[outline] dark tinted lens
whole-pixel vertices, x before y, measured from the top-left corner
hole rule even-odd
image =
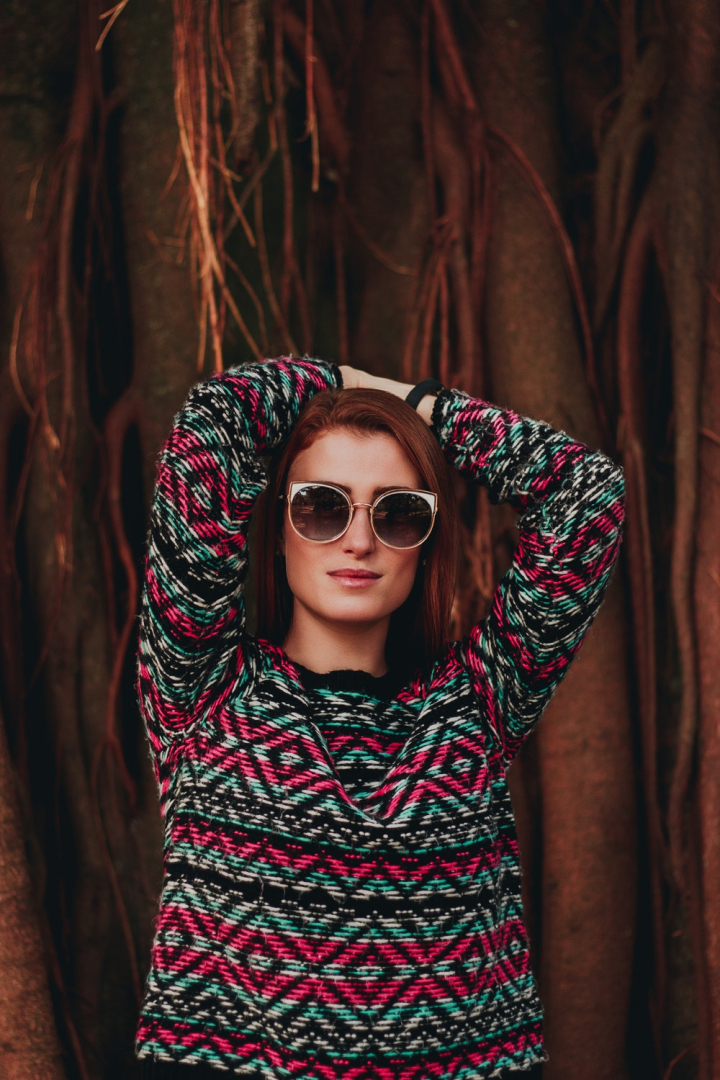
[[[305,538],[317,541],[327,541],[337,538],[346,528],[350,513],[349,501],[337,490],[321,485],[305,485],[296,491],[290,505],[290,515],[293,526]]]
[[[373,517],[374,525],[377,536],[388,545],[399,548],[413,547],[422,542],[429,533],[433,519],[430,505],[423,497],[410,492],[391,492],[381,498],[376,505]]]

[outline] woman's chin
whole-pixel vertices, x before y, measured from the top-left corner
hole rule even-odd
[[[331,605],[319,612],[320,618],[329,623],[367,625],[373,625],[389,616],[391,611],[375,604],[359,603],[346,603],[337,605]]]
[[[362,591],[352,591],[348,590],[348,594],[341,597],[331,597],[324,603],[320,597],[314,597],[309,604],[305,601],[304,606],[320,621],[331,624],[342,624],[373,625],[389,617],[395,608],[388,603],[378,602],[380,597],[373,597]]]

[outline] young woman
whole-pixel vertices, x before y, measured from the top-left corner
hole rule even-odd
[[[458,1080],[509,1074],[543,1060],[541,1013],[522,922],[518,850],[505,775],[508,765],[552,696],[598,610],[617,555],[623,515],[623,474],[610,460],[545,425],[449,389],[425,395],[408,386],[318,361],[282,359],[218,374],[192,390],[161,457],[148,548],[139,660],[139,692],[157,769],[166,830],[164,883],[137,1044],[145,1076],[192,1080],[229,1074],[278,1080]],[[448,464],[521,512],[517,550],[486,620],[459,644],[446,641],[454,581],[454,506]],[[250,516],[267,480],[261,457],[284,448],[264,498],[259,529],[258,636],[244,630],[243,601]]]

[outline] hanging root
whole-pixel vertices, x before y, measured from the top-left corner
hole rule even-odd
[[[338,324],[338,344],[340,361],[344,366],[350,363],[347,309],[345,255],[343,235],[343,222],[338,204],[333,207],[332,216],[333,248],[335,263],[336,297]]]
[[[652,241],[650,200],[647,194],[630,236],[623,271],[618,313],[617,354],[621,441],[627,488],[627,536],[626,541],[632,609],[641,741],[643,787],[648,838],[648,855],[655,972],[653,1019],[656,1051],[660,1060],[667,984],[663,890],[664,867],[667,861],[658,790],[656,631],[652,541],[649,519],[643,409],[644,390],[641,375],[640,322],[645,272]]]
[[[616,283],[633,208],[638,164],[642,150],[653,130],[644,115],[660,92],[664,80],[666,63],[664,40],[657,38],[649,42],[634,72],[632,80],[625,86],[619,110],[599,149],[595,189],[596,282],[594,324],[597,333],[603,327]]]
[[[435,102],[433,109],[433,135],[438,172],[442,188],[444,209],[450,225],[449,232],[450,241],[447,259],[455,318],[457,349],[456,381],[461,389],[473,391],[479,358],[477,313],[474,307],[466,248],[470,214],[470,179],[468,165],[459,145],[446,112],[440,102]],[[447,331],[441,338],[441,347],[448,351]]]
[[[225,74],[232,114],[232,124],[227,140],[232,142],[235,166],[241,168],[251,160],[255,133],[260,119],[260,96],[259,92],[260,72],[258,63],[261,25],[260,0],[235,0],[229,7],[229,42],[230,72]]]
[[[284,315],[278,302],[272,280],[265,241],[263,219],[262,185],[258,183],[254,190],[255,223],[258,242],[258,252],[263,283],[267,300],[276,323],[284,339],[285,347],[290,355],[297,354],[297,348],[291,335]]]

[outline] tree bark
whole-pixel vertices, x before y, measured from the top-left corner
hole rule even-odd
[[[615,1080],[625,1074],[625,1035],[632,969],[636,900],[635,779],[627,679],[627,640],[621,579],[617,574],[605,603],[567,679],[552,702],[538,730],[534,749],[541,791],[541,883],[540,978],[549,1061],[542,1074],[553,1080]],[[584,371],[571,295],[558,240],[536,191],[522,178],[505,150],[494,152],[496,185],[488,255],[484,331],[491,397],[502,404],[547,421],[596,447],[601,439]],[[539,7],[528,0],[485,0],[477,8],[480,25],[474,68],[483,117],[520,147],[559,208],[562,204],[558,174],[557,101],[549,44]],[[529,868],[536,860],[531,852],[524,853]]]
[[[154,485],[156,456],[191,385],[202,376],[196,367],[198,331],[195,296],[189,270],[188,254],[177,243],[181,215],[188,182],[182,164],[171,187],[167,187],[177,166],[178,136],[173,100],[173,18],[170,4],[130,5],[115,29],[118,81],[127,105],[122,127],[120,177],[133,334],[133,379],[129,391],[142,447],[144,503],[148,506]]]
[[[356,234],[351,249],[350,303],[358,313],[351,337],[351,362],[361,368],[393,377],[399,376],[406,327],[417,284],[416,272],[429,227],[426,190],[420,134],[420,77],[417,45],[409,24],[406,6],[398,0],[390,0],[372,6],[357,63],[350,126],[354,133],[350,164],[349,200],[354,214],[369,237],[404,273],[383,264]]]
[[[36,1080],[41,1077],[51,1080],[66,1080],[62,1056],[53,1017],[37,911],[28,869],[16,788],[16,776],[10,759],[4,727],[4,719],[0,710],[0,971],[0,1075],[6,1080]]]
[[[720,52],[720,13],[716,0],[696,0],[689,4],[674,1],[667,4],[670,23],[670,76],[658,129],[655,210],[671,326],[675,439],[675,514],[671,575],[672,605],[680,662],[682,688],[675,766],[670,789],[668,813],[672,864],[676,885],[689,904],[694,948],[700,1079],[709,1080],[720,1070],[720,925],[719,912],[720,862],[717,839],[718,791],[718,632],[717,533],[720,511],[717,495],[717,448],[718,342],[717,302],[710,294],[718,257],[717,193],[720,182],[720,153],[717,130],[719,97],[717,75]],[[696,755],[698,771],[693,814],[688,797],[692,789]]]
[[[34,1080],[39,1076],[64,1080],[65,1071],[48,984],[49,959],[43,942],[41,906],[45,869],[30,801],[29,778],[37,763],[28,757],[24,644],[28,637],[22,621],[21,585],[16,562],[15,498],[22,476],[18,467],[28,448],[27,443],[32,426],[21,395],[33,396],[33,380],[22,355],[14,357],[15,377],[11,377],[10,359],[18,307],[25,298],[25,286],[42,237],[43,209],[49,162],[60,141],[67,114],[68,98],[62,87],[71,86],[78,12],[70,4],[43,1],[24,4],[10,1],[3,10],[3,30],[0,36],[0,154],[4,172],[0,193],[0,256],[3,284],[0,306],[0,606],[3,671],[0,692],[0,870],[0,1074],[10,1080]]]
[[[716,1076],[720,1068],[720,909],[717,901],[720,896],[720,758],[720,622],[720,547],[717,542],[720,531],[720,302],[712,297],[709,317],[701,419],[700,472],[703,495],[700,504],[697,531],[697,556],[694,586],[699,653],[700,722],[699,735],[696,821],[698,825],[701,872],[703,935],[710,1051],[708,1055],[707,1076]]]

